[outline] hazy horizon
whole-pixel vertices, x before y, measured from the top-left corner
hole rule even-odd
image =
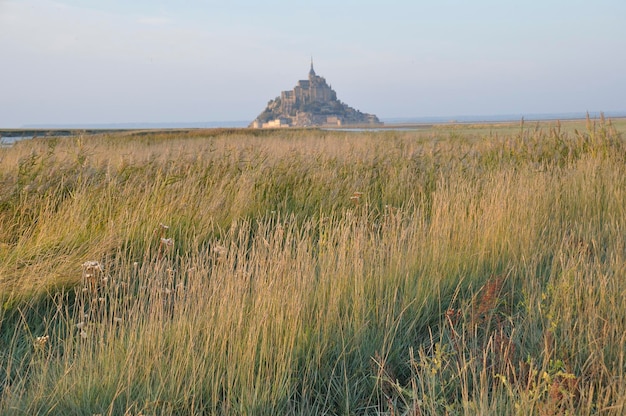
[[[626,48],[626,27],[622,24],[626,3],[616,0],[600,0],[591,6],[582,1],[532,1],[513,5],[487,0],[465,3],[458,0],[405,2],[346,1],[339,4],[321,0],[312,4],[274,0],[260,4],[244,0],[223,3],[191,0],[183,3],[166,1],[24,0],[0,0],[0,49],[3,80],[0,101],[0,128],[17,128],[29,125],[82,125],[140,123],[210,123],[224,120],[251,121],[262,111],[268,101],[306,77],[312,55],[317,73],[327,79],[342,102],[383,119],[400,118],[451,118],[467,116],[586,113],[626,113],[625,56],[620,52]]]
[[[603,116],[609,119],[614,118],[626,118],[626,111],[619,111],[615,112],[585,112],[526,114],[461,115],[439,116],[393,117],[382,118],[381,121],[388,126],[412,124],[431,124],[492,122],[496,123],[505,122],[516,122],[522,119],[529,122],[540,121],[558,120],[562,121],[583,119],[589,117],[595,120]],[[228,120],[214,121],[187,121],[171,122],[165,121],[151,122],[97,123],[56,123],[28,124],[6,129],[16,130],[77,129],[173,129],[230,128],[245,128],[250,124],[250,120]],[[0,126],[0,131],[4,127]]]

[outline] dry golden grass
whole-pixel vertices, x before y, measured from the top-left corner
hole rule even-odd
[[[604,120],[566,128],[555,123],[490,134],[473,127],[451,132],[333,132],[312,130],[265,132],[239,130],[93,136],[24,141],[0,152],[0,412],[10,414],[459,414],[623,414],[626,406],[626,310],[624,306],[626,261],[626,147],[618,126]]]

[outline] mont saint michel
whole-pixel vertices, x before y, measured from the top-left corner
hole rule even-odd
[[[364,125],[378,125],[382,124],[374,114],[367,114],[353,108],[338,100],[336,92],[329,86],[324,78],[316,74],[312,62],[307,80],[300,80],[292,90],[282,91],[281,95],[269,101],[264,111],[251,123],[249,127],[258,128],[329,126]]]

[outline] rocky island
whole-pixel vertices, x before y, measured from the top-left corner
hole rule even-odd
[[[301,127],[321,126],[334,127],[352,125],[378,125],[382,124],[375,115],[364,113],[353,108],[338,100],[336,92],[329,86],[324,78],[315,74],[312,60],[308,80],[300,80],[292,90],[281,92],[281,95],[269,101],[264,111],[251,123],[249,127],[258,128]]]

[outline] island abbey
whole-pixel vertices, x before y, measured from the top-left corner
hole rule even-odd
[[[326,126],[364,125],[378,125],[382,124],[375,115],[363,113],[339,101],[335,91],[329,86],[324,78],[315,74],[312,59],[308,80],[300,80],[292,90],[282,92],[280,96],[270,101],[264,111],[251,123],[250,127],[259,128]]]

